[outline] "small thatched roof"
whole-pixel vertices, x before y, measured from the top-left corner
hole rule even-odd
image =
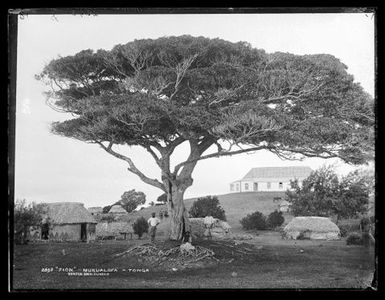
[[[57,203],[45,203],[47,210],[47,215],[49,219],[51,224],[68,224],[89,223],[97,223],[89,211],[85,208],[83,203],[75,202],[59,202]]]
[[[101,207],[89,207],[88,210],[90,213],[101,213],[103,212],[103,208]]]
[[[114,207],[113,205],[109,211],[109,213],[114,213],[127,214],[127,211],[120,205],[114,205]]]
[[[124,232],[133,233],[133,229],[131,224],[127,222],[110,222],[112,223],[105,222],[101,222],[97,224],[96,229],[96,235],[99,236],[103,236],[114,235],[119,236],[120,232]]]
[[[307,230],[314,232],[339,232],[339,229],[337,225],[332,222],[329,218],[323,217],[295,217],[288,223],[284,229],[285,232],[296,231],[302,231],[300,232]]]

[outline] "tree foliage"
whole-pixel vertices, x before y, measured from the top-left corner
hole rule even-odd
[[[148,232],[149,225],[148,224],[148,223],[144,217],[139,217],[133,224],[132,226],[135,234],[137,234],[139,239],[141,238],[143,234]]]
[[[61,57],[50,62],[38,77],[45,80],[55,88],[49,94],[51,104],[57,109],[74,114],[78,117],[62,122],[54,123],[52,129],[55,133],[89,142],[134,145],[149,147],[161,142],[170,143],[175,140],[210,139],[212,144],[219,140],[258,146],[282,155],[296,153],[312,156],[339,156],[350,162],[358,163],[363,161],[365,147],[371,147],[372,132],[369,127],[374,124],[373,101],[346,71],[347,67],[332,55],[296,55],[280,52],[269,54],[262,50],[253,48],[246,42],[233,43],[218,39],[210,39],[201,37],[181,36],[139,40],[116,46],[110,51],[100,50],[84,50],[73,56]]]
[[[200,198],[199,198],[195,201],[193,203],[189,211],[190,216],[194,218],[202,218],[207,216],[211,216],[218,219],[225,221],[226,221],[226,218],[224,209],[220,206],[219,199],[215,196],[208,196]]]
[[[135,189],[133,189],[123,193],[120,200],[111,205],[110,205],[103,207],[103,213],[108,213],[112,206],[116,205],[120,205],[121,206],[129,213],[133,211],[140,205],[144,204],[146,201],[146,196],[143,192],[139,191],[135,191]]]
[[[281,211],[279,211],[275,210],[275,211],[269,214],[266,220],[267,226],[268,227],[272,229],[274,229],[280,226],[284,223],[285,220]]]
[[[126,162],[129,170],[146,183],[156,187],[166,193],[171,213],[181,209],[184,191],[193,184],[192,173],[199,160],[261,150],[269,151],[284,159],[298,159],[304,157],[339,157],[350,163],[360,164],[373,155],[374,125],[373,100],[347,72],[347,67],[332,55],[323,54],[311,55],[296,55],[278,52],[270,54],[245,42],[232,43],[224,40],[185,36],[135,40],[109,50],[84,50],[72,56],[60,57],[51,61],[37,77],[47,83],[50,89],[47,93],[47,102],[53,109],[72,114],[73,118],[52,124],[52,133],[98,145],[108,153]],[[116,149],[116,145],[141,146],[150,153],[161,170],[161,178],[150,178],[139,169],[133,160]],[[170,168],[170,158],[176,148],[183,143],[189,143],[190,151],[188,158]],[[181,237],[182,221],[172,227],[179,227],[175,234]],[[179,218],[172,218],[173,222],[183,217],[187,221],[186,214],[178,214]]]
[[[46,212],[44,205],[33,203],[27,204],[25,199],[21,200],[17,199],[15,203],[14,210],[14,235],[15,243],[20,244],[26,244],[28,237],[28,233],[30,226],[36,226],[41,225],[42,220],[45,212]]]
[[[267,223],[266,216],[262,213],[258,211],[254,211],[256,212],[249,214],[245,217],[240,220],[241,226],[242,224],[243,229],[248,230],[263,230],[267,229],[268,225]]]
[[[121,201],[120,199],[116,204],[119,204],[129,213],[133,211],[140,205],[141,205],[145,204],[146,200],[146,196],[143,192],[139,191],[135,191],[135,189],[132,189],[132,190],[124,192],[121,197]]]
[[[370,178],[360,175],[360,172],[356,170],[339,179],[332,166],[324,166],[319,169],[311,173],[310,176],[303,181],[301,187],[296,180],[291,182],[292,191],[288,190],[286,193],[288,201],[292,203],[291,210],[295,216],[325,216],[323,217],[337,216],[337,220],[340,218],[347,218],[356,216],[366,211],[369,197],[370,185]]]
[[[104,214],[108,213],[113,205],[106,205],[108,206],[104,206],[102,210],[102,211]]]

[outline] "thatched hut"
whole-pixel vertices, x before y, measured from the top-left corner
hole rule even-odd
[[[103,213],[103,208],[101,207],[89,207],[88,210],[91,214],[92,215],[98,215]]]
[[[332,222],[329,218],[321,217],[295,217],[285,226],[284,230],[284,234],[286,238],[297,239],[299,238],[316,239],[335,240],[340,238],[340,231],[337,225]]]
[[[113,205],[110,209],[108,213],[117,214],[117,215],[120,214],[127,214],[127,211],[120,205]]]
[[[133,235],[134,231],[133,232],[132,224],[128,222],[99,222],[96,226],[96,234],[97,238],[101,239],[110,237],[114,237],[115,239],[123,236],[123,234],[129,234]]]
[[[49,226],[47,227],[49,240],[60,241],[87,241],[94,240],[96,236],[95,232],[97,223],[89,211],[84,207],[83,203],[75,202],[60,202],[56,203],[46,203],[46,212],[44,217],[47,221]]]

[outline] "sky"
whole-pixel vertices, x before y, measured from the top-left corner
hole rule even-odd
[[[211,38],[221,38],[232,42],[245,41],[270,53],[277,51],[299,54],[332,54],[348,66],[348,70],[370,95],[374,96],[375,72],[375,52],[374,15],[357,13],[310,14],[222,14],[170,15],[166,14],[150,15],[105,15],[91,16],[69,15],[29,15],[19,19],[18,26],[15,156],[15,199],[25,199],[29,202],[56,202],[67,201],[82,202],[87,207],[109,205],[117,201],[125,191],[133,189],[145,192],[147,202],[154,201],[163,191],[144,183],[135,175],[128,172],[125,163],[108,154],[98,146],[50,134],[49,127],[52,122],[68,119],[68,115],[56,112],[46,105],[43,93],[47,88],[34,78],[51,60],[61,56],[72,55],[84,49],[109,49],[118,44],[124,44],[135,39],[182,35],[203,36]],[[193,174],[194,184],[185,192],[185,198],[229,193],[229,183],[242,178],[252,167],[287,166],[309,166],[314,170],[325,164],[334,164],[339,174],[345,174],[355,168],[337,159],[328,160],[313,158],[300,161],[284,161],[266,151],[205,160],[199,162]],[[160,172],[149,154],[138,147],[118,147],[119,151],[128,155],[147,176],[160,179]],[[173,156],[173,164],[186,158],[188,149],[184,144]]]

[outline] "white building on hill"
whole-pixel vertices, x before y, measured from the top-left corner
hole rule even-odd
[[[267,191],[275,192],[278,191],[285,191],[290,188],[290,180],[298,179],[299,183],[301,184],[303,180],[309,176],[312,171],[311,167],[302,167],[292,166],[290,167],[269,167],[253,168],[241,179],[230,183],[230,192],[236,192]]]

